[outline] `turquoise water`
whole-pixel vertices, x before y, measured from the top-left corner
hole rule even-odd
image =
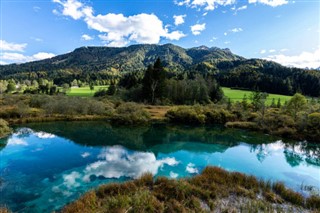
[[[14,211],[25,212],[49,212],[60,208],[64,205],[76,199],[85,192],[101,184],[111,182],[120,182],[135,178],[146,172],[151,172],[156,176],[166,176],[172,178],[179,178],[198,174],[208,165],[218,166],[231,171],[237,171],[257,176],[266,180],[277,181],[283,181],[287,186],[303,193],[308,193],[300,186],[309,186],[316,191],[320,189],[320,146],[306,142],[288,141],[262,134],[248,132],[240,130],[225,129],[221,127],[198,127],[154,125],[150,127],[113,127],[103,122],[57,122],[53,123],[31,124],[16,128],[12,135],[4,139],[0,139],[0,205],[5,205]]]

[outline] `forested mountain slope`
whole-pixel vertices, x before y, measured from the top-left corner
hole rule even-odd
[[[298,91],[311,96],[320,96],[320,72],[316,70],[306,70],[286,67],[274,62],[258,59],[248,59],[234,54],[228,49],[222,49],[215,47],[210,48],[203,46],[186,49],[172,44],[158,45],[152,45],[144,44],[119,48],[111,47],[84,47],[78,48],[71,52],[48,59],[21,64],[4,65],[0,66],[0,79],[8,79],[13,78],[19,80],[27,79],[31,80],[35,79],[44,78],[53,80],[57,84],[68,83],[75,79],[79,79],[83,81],[89,81],[99,79],[106,79],[119,78],[125,73],[144,71],[148,65],[153,64],[158,57],[162,60],[163,64],[170,76],[177,76],[182,74],[190,78],[197,74],[208,75],[213,75],[222,86],[238,87],[252,89],[259,89],[263,91],[284,94],[292,94]]]

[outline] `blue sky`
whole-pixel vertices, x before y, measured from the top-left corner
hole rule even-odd
[[[80,46],[127,46],[132,44],[143,43],[161,44],[172,43],[186,48],[204,45],[211,47],[229,48],[232,52],[248,58],[263,58],[276,61],[284,65],[302,67],[320,67],[320,0],[314,0],[207,0],[70,0],[1,0],[1,45],[0,64],[18,63],[42,59],[69,52]]]

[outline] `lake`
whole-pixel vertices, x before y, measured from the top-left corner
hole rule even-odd
[[[305,194],[309,193],[305,188],[310,188],[314,191],[320,190],[320,145],[296,141],[284,141],[279,138],[257,133],[233,129],[228,129],[218,126],[202,127],[176,126],[156,124],[149,127],[125,127],[113,126],[104,122],[56,122],[52,123],[26,124],[15,128],[14,133],[8,137],[0,140],[0,205],[5,205],[14,211],[27,212],[48,212],[55,210],[76,199],[83,193],[104,183],[115,182],[121,182],[135,178],[146,172],[150,172],[157,176],[166,176],[172,178],[190,177],[199,173],[208,165],[218,166],[230,171],[237,171],[254,175],[265,180],[282,181],[289,187]]]

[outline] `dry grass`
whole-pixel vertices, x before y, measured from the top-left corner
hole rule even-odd
[[[148,111],[151,116],[151,119],[154,120],[159,121],[159,120],[161,121],[166,119],[165,115],[171,107],[169,106],[158,106],[148,105],[143,108],[147,111]]]
[[[299,194],[284,187],[283,183],[276,183],[272,184],[259,180],[252,176],[248,176],[237,172],[228,172],[220,168],[214,167],[207,167],[201,174],[192,178],[175,180],[162,177],[153,179],[151,174],[145,174],[139,179],[119,184],[110,184],[101,186],[97,190],[88,192],[78,200],[65,207],[61,212],[163,212],[206,212],[210,211],[217,212],[287,212],[311,212],[320,210],[320,198],[315,196],[305,199]]]

